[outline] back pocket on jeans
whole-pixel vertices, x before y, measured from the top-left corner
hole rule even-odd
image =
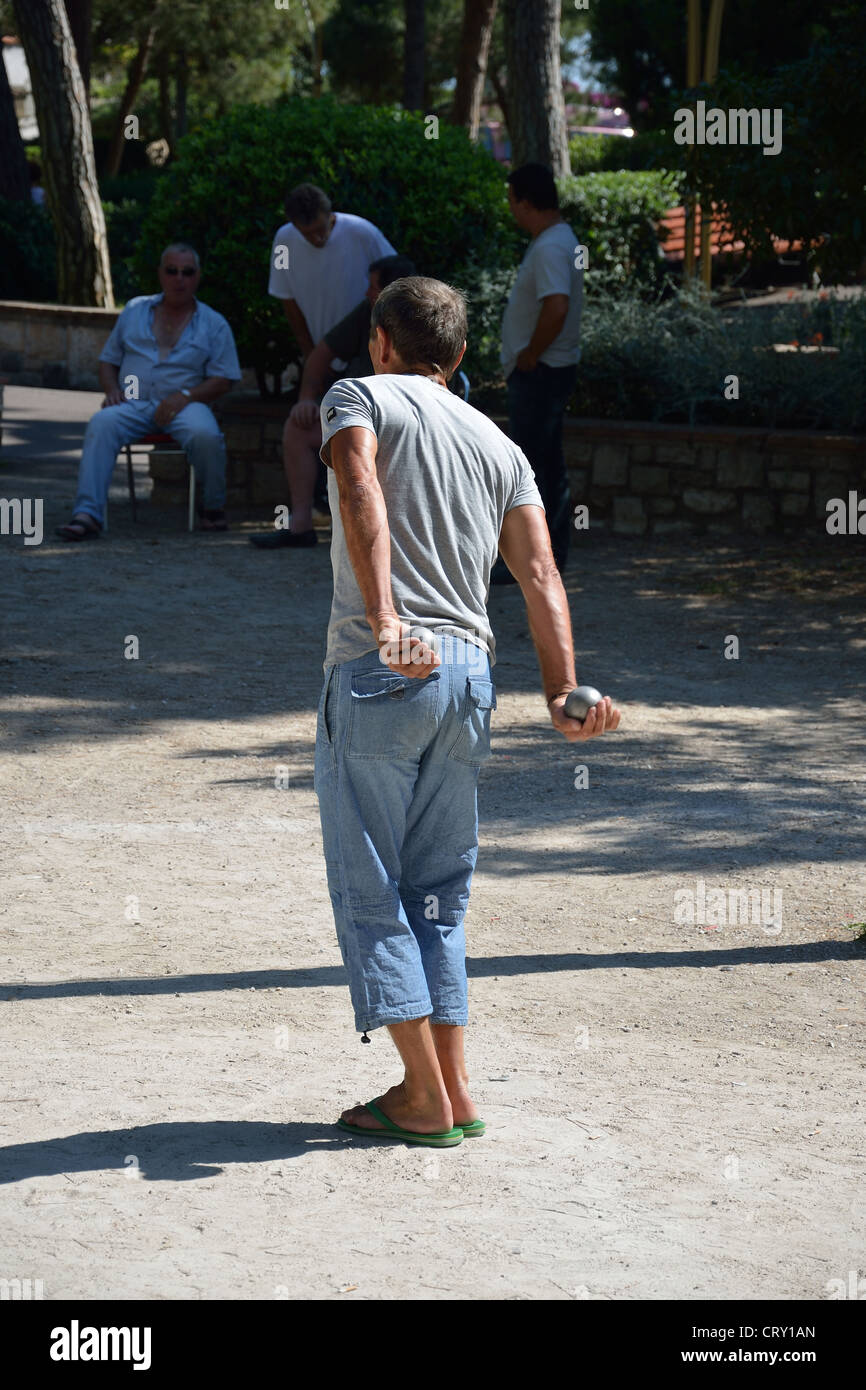
[[[491,754],[490,733],[491,711],[496,708],[495,685],[489,680],[477,677],[467,677],[461,731],[449,755],[456,760],[472,765],[481,765]]]
[[[380,670],[361,672],[352,675],[350,725],[346,747],[346,755],[363,758],[417,758],[435,731],[439,694],[439,674],[437,670],[423,680],[402,675],[384,667]]]

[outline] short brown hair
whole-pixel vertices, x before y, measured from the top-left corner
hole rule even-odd
[[[451,376],[467,335],[466,301],[460,291],[441,281],[424,276],[411,276],[396,279],[379,295],[371,314],[371,337],[375,337],[377,327],[381,327],[387,332],[399,357],[407,367],[424,366],[432,367],[447,379]]]
[[[305,226],[310,225],[323,215],[330,215],[332,208],[331,202],[327,194],[319,187],[310,183],[301,183],[287,193],[285,208],[286,215],[291,222]]]

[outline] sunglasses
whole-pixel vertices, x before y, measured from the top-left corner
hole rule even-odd
[[[193,276],[197,273],[195,267],[186,267],[180,268],[173,266],[162,267],[166,273],[173,276],[179,274],[186,278]]]

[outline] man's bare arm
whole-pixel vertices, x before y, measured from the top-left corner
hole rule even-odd
[[[381,625],[396,618],[391,585],[391,548],[386,507],[376,470],[377,437],[363,426],[351,426],[337,432],[330,441],[329,451],[339,490],[340,512],[348,552],[364,603],[367,621],[378,643]]]
[[[197,402],[208,404],[222,395],[231,390],[236,383],[229,379],[217,376],[207,378],[196,386],[190,389],[190,400]]]
[[[428,676],[441,659],[416,638],[408,638],[408,626],[400,621],[394,607],[391,580],[391,547],[386,505],[376,471],[377,437],[363,426],[351,426],[337,432],[328,443],[328,455],[338,483],[341,519],[348,552],[365,606],[365,615],[384,661],[390,669],[418,678]]]
[[[320,400],[328,387],[335,380],[335,375],[329,367],[334,355],[324,338],[312,351],[305,361],[299,392],[299,401],[309,401]]]
[[[553,556],[544,510],[536,504],[513,507],[505,514],[499,540],[500,552],[520,585],[526,605],[531,635],[538,655],[544,690],[553,724],[570,741],[583,740],[616,728],[620,721],[620,714],[608,697],[590,710],[583,721],[571,719],[564,714],[565,697],[577,685],[570,614],[567,597]]]
[[[104,392],[103,407],[123,403],[124,397],[119,385],[119,366],[103,361],[98,362],[98,380]]]
[[[315,346],[304,315],[297,303],[294,299],[282,300],[288,322],[305,358],[313,352]]]
[[[535,504],[512,508],[504,516],[500,538],[500,552],[520,586],[526,603],[531,635],[538,654],[545,696],[548,702],[556,695],[565,695],[577,685],[575,670],[571,621],[567,598],[552,552],[544,510]]]
[[[517,365],[520,370],[527,370],[534,368],[543,352],[554,342],[561,332],[566,320],[570,301],[568,295],[555,294],[544,297],[542,307],[531,340],[518,356]]]

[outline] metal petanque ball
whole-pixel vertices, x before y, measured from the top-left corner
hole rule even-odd
[[[438,634],[425,627],[412,625],[410,632],[411,638],[417,638],[430,648],[433,653],[437,655],[441,654],[441,640]]]
[[[571,691],[565,700],[564,711],[567,717],[583,720],[591,707],[600,702],[603,698],[599,691],[590,686],[582,685]]]

